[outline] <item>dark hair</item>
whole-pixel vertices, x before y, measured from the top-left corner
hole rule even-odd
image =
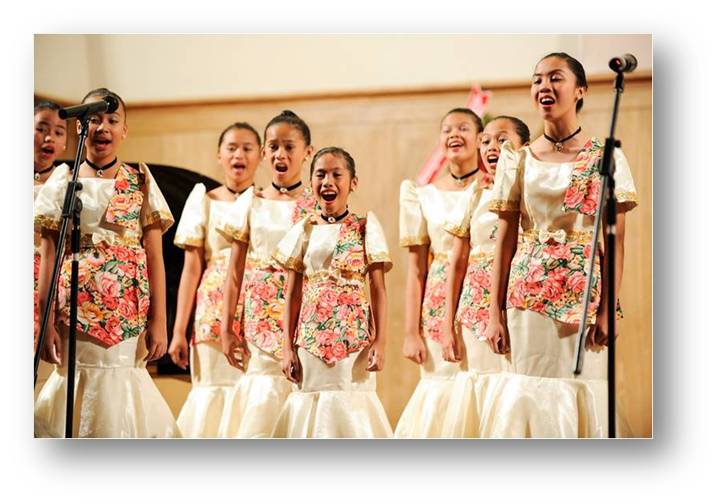
[[[38,113],[39,111],[46,110],[57,111],[62,108],[56,103],[48,100],[44,100],[37,103],[34,108],[34,113]]]
[[[218,150],[221,146],[223,141],[226,134],[230,131],[235,129],[246,130],[251,132],[255,137],[258,145],[261,147],[261,140],[259,135],[257,131],[249,123],[245,122],[235,122],[226,127],[221,133],[219,137],[218,146]]]
[[[577,86],[588,89],[588,85],[584,68],[580,62],[565,52],[554,52],[543,57],[540,61],[553,57],[555,57],[564,60],[569,68],[576,78]],[[576,111],[577,113],[583,108],[583,98],[580,98],[576,104]]]
[[[522,145],[530,142],[530,131],[527,125],[521,120],[515,117],[511,116],[504,115],[500,115],[492,119],[491,123],[496,120],[502,119],[509,120],[513,125],[517,134],[520,137]]]
[[[471,109],[462,107],[457,107],[459,108],[454,108],[449,111],[443,116],[442,121],[449,115],[453,113],[459,113],[467,115],[471,117],[476,126],[479,133],[483,132],[484,126],[480,117]]]
[[[331,146],[320,149],[313,157],[310,168],[310,176],[313,175],[315,164],[322,156],[330,154],[344,159],[347,168],[351,175],[351,178],[355,178],[356,174],[355,162],[351,155],[345,150],[339,147]]]
[[[88,98],[93,97],[106,98],[104,97],[110,96],[116,99],[120,104],[126,116],[126,105],[123,99],[119,95],[112,91],[104,87],[100,88],[94,89],[87,93],[80,103],[84,103]]]
[[[296,128],[302,135],[307,147],[311,145],[311,135],[310,130],[306,122],[290,110],[283,110],[280,114],[271,119],[264,129],[264,140],[266,143],[266,135],[269,128],[275,124],[284,123],[288,124]]]

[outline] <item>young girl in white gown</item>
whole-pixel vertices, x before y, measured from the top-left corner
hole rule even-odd
[[[197,184],[189,195],[177,228],[174,243],[185,250],[184,264],[178,292],[176,318],[169,353],[175,363],[185,370],[191,359],[192,388],[176,421],[184,437],[218,437],[221,428],[220,424],[230,403],[229,396],[243,372],[229,365],[222,352],[220,338],[223,286],[227,273],[231,243],[216,231],[216,227],[225,217],[231,206],[243,192],[253,190],[253,178],[261,159],[261,143],[259,135],[253,127],[246,123],[233,123],[222,132],[219,139],[217,159],[224,172],[225,184],[208,192],[202,183]],[[186,334],[196,297],[191,345],[188,349]],[[239,332],[243,305],[240,300],[235,313],[235,330]]]
[[[289,270],[287,302],[285,312],[285,333],[282,366],[285,376],[300,388],[289,396],[275,427],[274,437],[323,438],[371,438],[392,436],[391,427],[376,393],[375,373],[383,369],[385,350],[386,298],[384,275],[392,266],[381,225],[370,211],[364,219],[348,211],[347,198],[357,185],[354,160],[344,149],[330,146],[319,151],[312,161],[311,174],[312,188],[320,206],[320,214],[307,217],[295,225],[277,247],[275,258]],[[367,279],[371,299],[366,298]]]

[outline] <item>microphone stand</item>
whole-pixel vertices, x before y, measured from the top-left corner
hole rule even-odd
[[[67,360],[68,364],[67,379],[65,438],[73,437],[74,394],[75,384],[76,350],[77,315],[77,303],[79,280],[80,225],[82,206],[78,193],[82,188],[82,184],[77,181],[84,150],[85,141],[87,136],[89,118],[87,113],[77,118],[81,126],[72,178],[68,185],[65,196],[62,213],[62,218],[54,261],[52,278],[46,301],[43,310],[42,318],[34,360],[34,386],[37,381],[41,350],[43,345],[49,319],[49,315],[54,303],[60,271],[63,263],[67,233],[70,221],[72,218],[71,249],[72,256],[71,269],[70,296],[70,323],[69,327]]]
[[[607,371],[608,385],[608,438],[616,438],[615,377],[616,294],[615,275],[616,267],[615,258],[616,223],[617,203],[615,192],[615,178],[614,149],[622,144],[614,137],[620,97],[624,89],[624,72],[617,71],[614,87],[615,92],[613,110],[609,136],[605,141],[600,171],[602,182],[595,222],[588,277],[583,298],[583,313],[576,345],[574,365],[574,375],[580,375],[583,364],[588,313],[592,280],[601,222],[605,204],[606,251],[605,249],[607,278],[604,285],[607,290],[606,301],[608,305],[608,367]]]

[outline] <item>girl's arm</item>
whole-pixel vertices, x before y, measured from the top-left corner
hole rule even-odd
[[[454,323],[460,295],[467,269],[470,249],[469,237],[464,237],[454,236],[452,251],[449,264],[447,282],[447,305],[442,338],[442,353],[445,360],[451,362],[460,362],[462,358],[462,351],[461,340],[456,333]]]
[[[58,238],[58,232],[43,229],[41,238],[40,251],[41,257],[40,268],[38,276],[38,294],[39,298],[38,309],[41,315],[48,300],[56,250],[56,245]],[[44,342],[41,351],[41,358],[47,362],[61,365],[62,351],[62,344],[60,336],[55,327],[55,310],[51,309],[49,313],[49,317]]]
[[[374,340],[369,354],[368,371],[382,371],[384,364],[386,340],[385,325],[386,327],[386,311],[387,301],[384,272],[384,263],[374,263],[369,266],[368,271],[370,287],[371,304],[375,327],[375,331]]]
[[[184,255],[184,263],[178,290],[176,314],[172,339],[169,349],[169,353],[174,363],[182,369],[186,369],[189,361],[188,346],[186,336],[187,328],[194,304],[197,290],[204,268],[204,248],[187,246]]]
[[[294,338],[296,331],[302,300],[302,296],[303,274],[293,270],[288,270],[287,289],[287,295],[283,319],[284,332],[283,335],[283,347],[282,368],[283,372],[287,379],[294,383],[300,383],[302,378],[301,373],[301,366],[295,351],[295,343]]]
[[[405,303],[405,335],[403,349],[403,356],[421,365],[426,360],[426,348],[421,336],[421,308],[426,282],[429,245],[417,245],[409,247],[409,256]]]
[[[501,212],[499,214],[494,261],[492,271],[490,294],[491,301],[489,313],[489,322],[486,334],[487,340],[493,351],[498,354],[504,354],[510,351],[510,337],[506,323],[505,312],[508,283],[511,263],[517,248],[518,228],[520,213],[516,212]]]
[[[166,304],[165,273],[162,251],[162,237],[161,222],[156,222],[144,228],[143,233],[144,246],[147,256],[147,266],[151,297],[150,308],[151,312],[147,332],[147,342],[148,354],[144,360],[152,361],[160,358],[167,352]]]
[[[596,324],[590,329],[587,341],[589,346],[594,346],[598,345],[603,346],[608,344],[608,304],[607,300],[608,288],[608,274],[602,274],[602,286],[600,306],[598,310]],[[616,301],[618,298],[618,294],[621,285],[624,261],[625,227],[625,221],[626,213],[619,208],[616,217],[615,254],[615,283]],[[602,272],[606,273],[607,269],[606,254],[603,254],[601,265]],[[603,243],[606,244],[606,229],[604,224],[603,229]]]
[[[245,340],[241,334],[234,334],[233,326],[243,280],[248,244],[244,242],[235,240],[232,243],[227,276],[224,287],[221,329],[221,336],[222,349],[229,363],[240,370],[244,370],[249,356],[249,351]]]

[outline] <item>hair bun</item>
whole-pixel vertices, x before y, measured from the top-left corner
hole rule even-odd
[[[290,110],[282,110],[282,113],[281,111],[280,116],[286,116],[298,118],[297,114]]]

